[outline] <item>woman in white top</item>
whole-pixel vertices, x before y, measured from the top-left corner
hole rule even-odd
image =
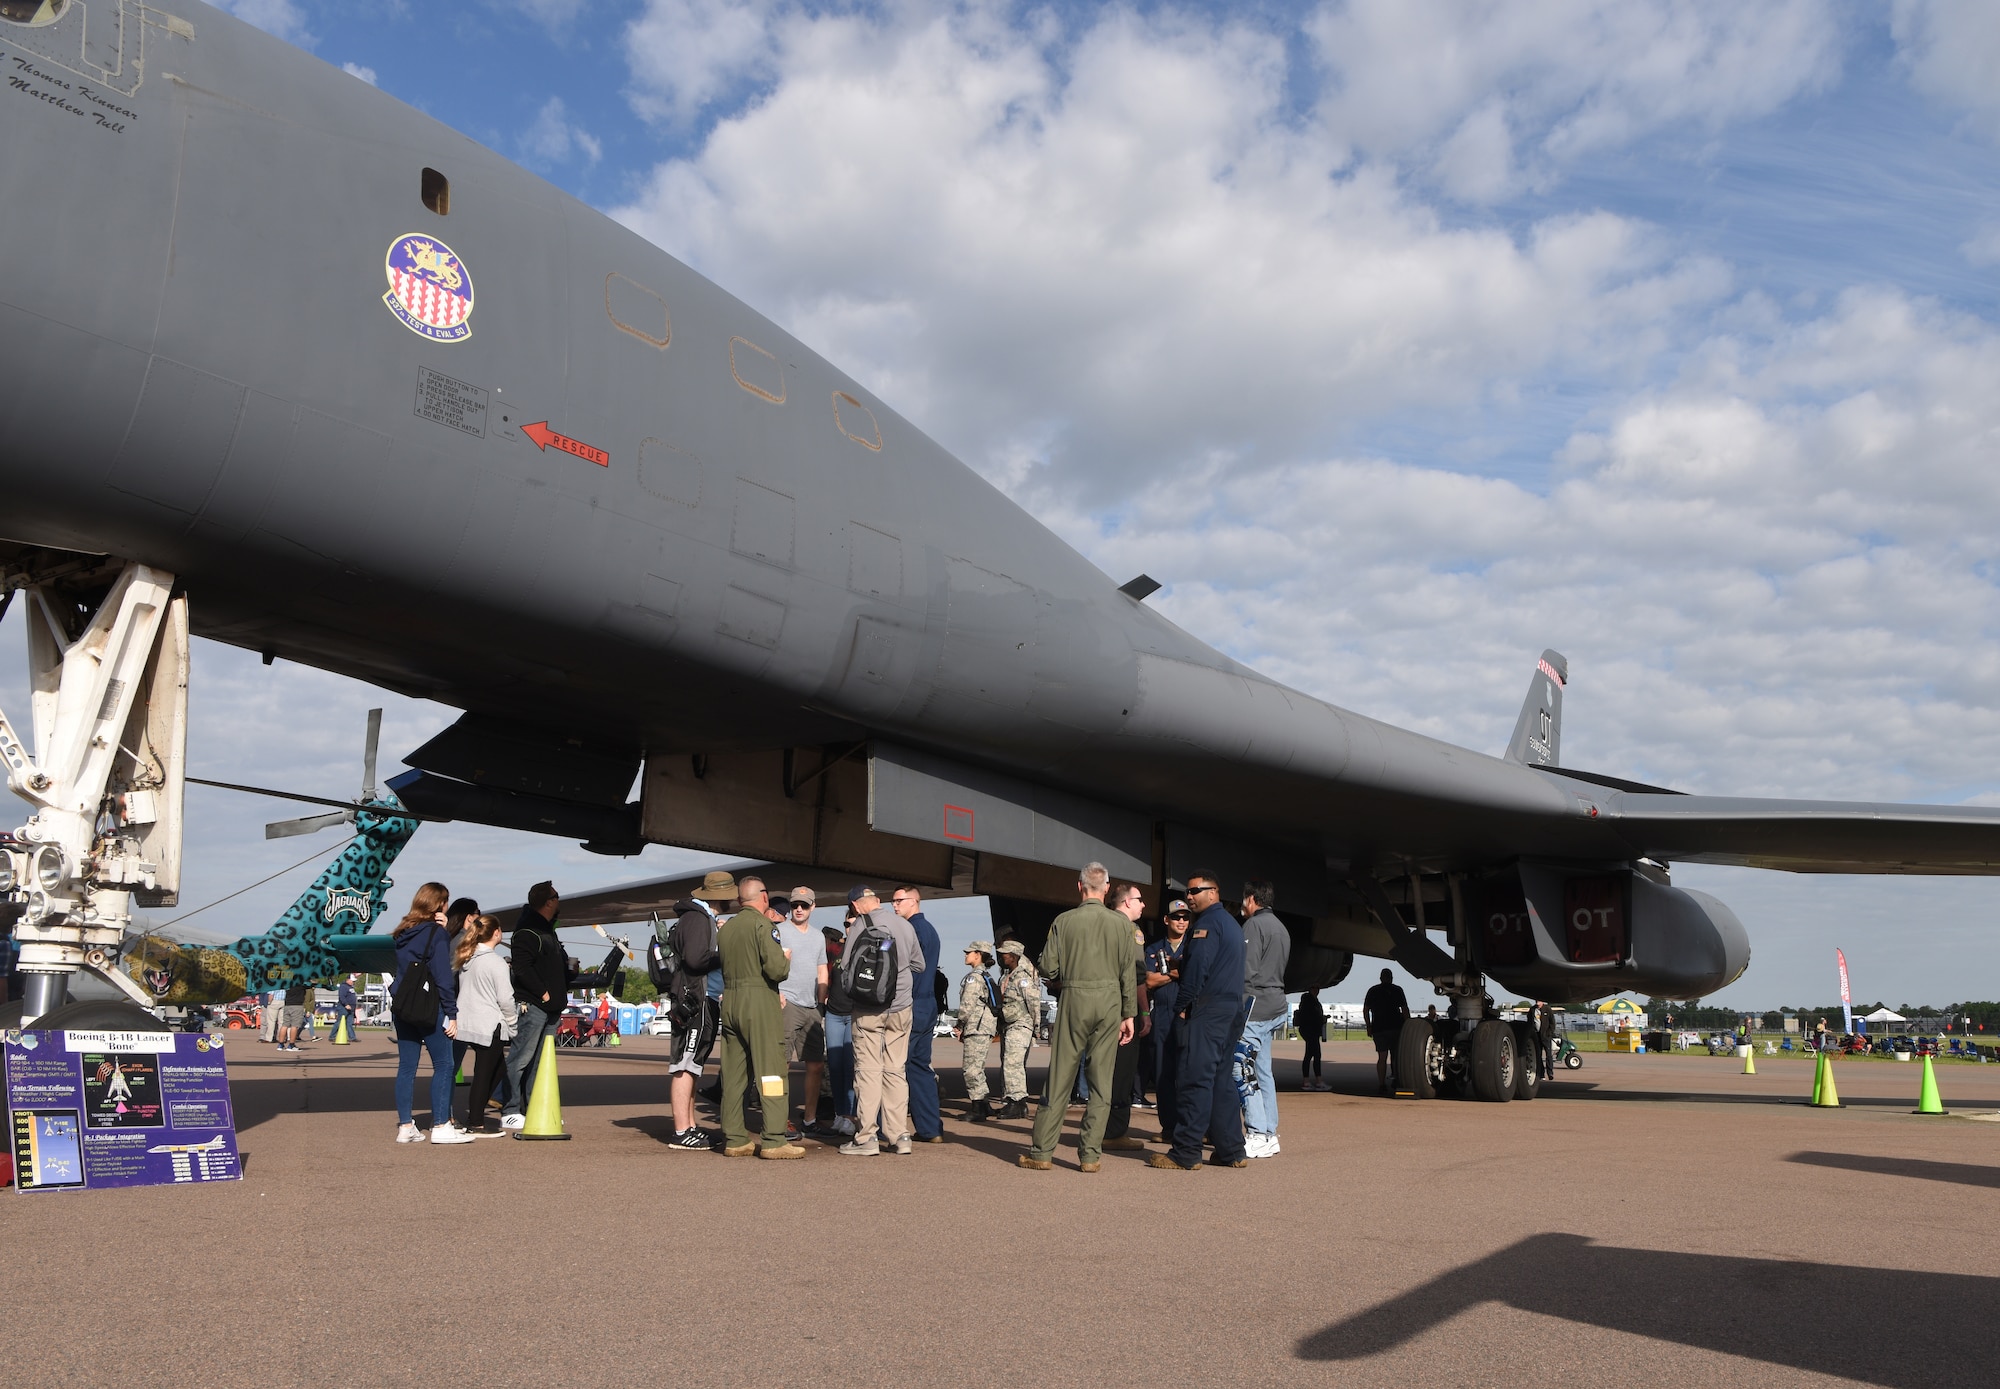
[[[481,915],[467,921],[462,938],[470,936],[473,946],[458,970],[458,1035],[473,1057],[465,1132],[483,1134],[486,1108],[508,1043],[516,1034],[518,1011],[507,962],[496,952],[502,925],[493,915]]]

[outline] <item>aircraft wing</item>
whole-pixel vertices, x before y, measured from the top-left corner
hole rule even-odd
[[[1992,875],[2000,872],[2000,808],[1720,797],[1606,791],[1600,803],[1601,814],[1637,854],[1663,861],[1723,864],[1802,872],[1858,874]]]

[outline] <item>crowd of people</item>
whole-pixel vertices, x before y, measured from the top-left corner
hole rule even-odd
[[[1015,938],[970,943],[952,1018],[969,1123],[1030,1118],[1027,1058],[1044,1018],[1044,991],[1056,997],[1046,1077],[1020,1167],[1050,1170],[1069,1104],[1084,1105],[1077,1141],[1082,1172],[1099,1171],[1104,1150],[1147,1151],[1151,1168],[1243,1167],[1281,1152],[1274,1045],[1291,1025],[1305,1042],[1299,1078],[1303,1090],[1327,1090],[1319,1056],[1327,1015],[1314,992],[1290,1009],[1283,983],[1292,945],[1269,881],[1247,882],[1232,912],[1213,873],[1195,873],[1161,911],[1158,939],[1145,938],[1145,891],[1089,863],[1077,875],[1078,905],[1054,919],[1038,963]],[[801,886],[777,900],[763,879],[713,871],[657,927],[646,958],[668,1031],[669,1149],[778,1160],[803,1159],[809,1136],[850,1157],[904,1154],[946,1140],[932,1042],[948,990],[938,933],[925,916],[919,887],[852,887],[841,927],[815,926],[818,895]],[[558,1027],[572,987],[609,982],[619,951],[592,977],[568,957],[556,933],[561,897],[548,882],[535,884],[501,957],[502,922],[427,882],[392,933],[398,961],[389,996],[397,1047],[397,1142],[463,1143],[523,1129],[545,1041]],[[1387,968],[1363,1003],[1382,1093],[1392,1092],[1397,1041],[1412,1012]],[[414,1123],[415,1077],[426,1054],[431,1059],[430,1129]],[[1157,1113],[1159,1152],[1131,1130],[1134,1109]],[[468,1097],[462,1118],[452,1114],[453,1081],[470,1055]],[[986,1061],[994,1041],[1001,1043],[1001,1090],[992,1093]],[[1537,1069],[1546,1076],[1548,1018],[1539,1017]],[[700,1127],[698,1100],[715,1114],[715,1130]],[[718,1059],[719,1076],[703,1089],[703,1073]],[[801,1081],[794,1123],[793,1068]]]

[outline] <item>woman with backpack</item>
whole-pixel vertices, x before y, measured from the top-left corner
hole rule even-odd
[[[519,1013],[507,963],[497,952],[502,923],[492,915],[479,915],[469,921],[458,942],[466,954],[457,971],[457,1038],[474,1057],[464,1131],[475,1137],[484,1129],[486,1107],[500,1069],[506,1042],[515,1037]]]
[[[397,960],[390,1009],[398,1047],[398,1066],[395,1089],[399,1118],[397,1143],[425,1142],[426,1134],[415,1125],[413,1115],[415,1080],[420,1054],[428,1051],[432,1064],[430,1141],[449,1144],[469,1142],[472,1138],[451,1121],[451,1102],[453,1086],[452,1041],[456,1031],[457,997],[452,965],[452,945],[445,928],[448,888],[432,881],[415,891],[410,909],[393,931]]]

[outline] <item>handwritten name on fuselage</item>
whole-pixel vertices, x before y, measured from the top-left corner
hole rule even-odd
[[[26,58],[11,54],[0,54],[17,71],[5,74],[7,86],[71,114],[91,116],[99,127],[121,134],[125,132],[127,121],[137,121],[137,113],[105,99],[85,85],[72,83],[43,71]],[[74,105],[70,98],[59,93],[67,93],[102,109],[90,110]]]

